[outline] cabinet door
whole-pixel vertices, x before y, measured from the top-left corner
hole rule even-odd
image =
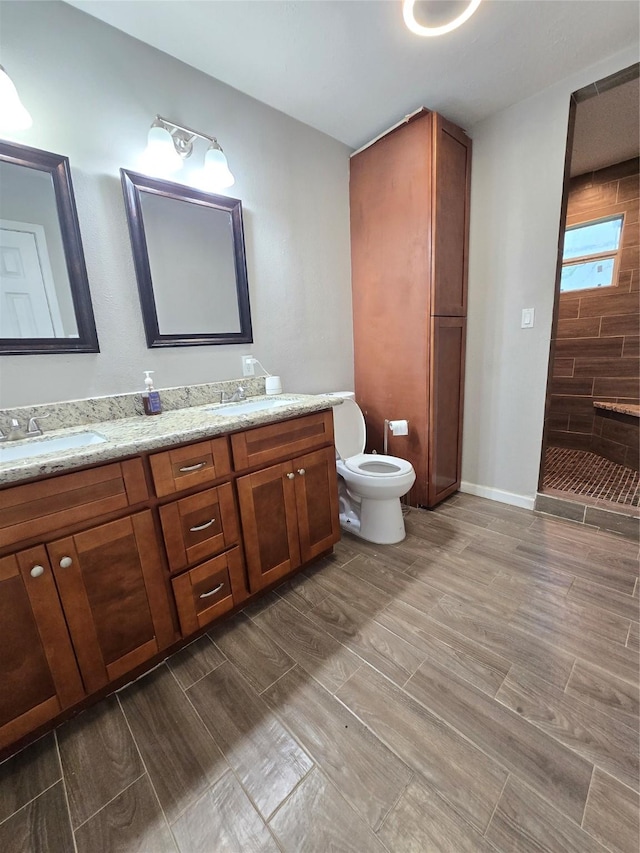
[[[65,614],[87,692],[93,692],[151,658],[176,638],[170,611],[162,564],[158,550],[151,512],[147,511],[102,525],[47,545]]]
[[[298,520],[301,561],[306,562],[332,547],[340,538],[338,503],[337,478],[334,447],[328,447],[297,458],[293,461],[295,480],[296,501]]]
[[[253,593],[293,571],[300,563],[296,501],[295,476],[291,462],[272,466],[252,474],[241,477],[237,480],[238,493],[250,588]]]
[[[433,209],[432,230],[431,314],[441,316],[465,316],[467,308],[467,291],[471,139],[458,127],[435,113],[433,125],[433,150],[432,205]]]
[[[85,695],[47,555],[43,545],[18,554],[0,558],[0,684],[0,750],[54,717],[64,709],[81,700]]]
[[[464,318],[433,317],[431,323],[432,369],[430,379],[429,459],[428,507],[434,506],[459,488],[460,482],[465,343],[466,322]]]

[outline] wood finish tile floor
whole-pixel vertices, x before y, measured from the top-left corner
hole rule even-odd
[[[333,554],[185,648],[155,670],[0,765],[0,849],[5,853],[255,853],[263,850],[289,853],[592,853],[637,853],[639,844],[638,549],[627,539],[465,495],[457,495],[432,512],[412,510],[407,518],[407,540],[396,546],[376,546],[345,535]]]

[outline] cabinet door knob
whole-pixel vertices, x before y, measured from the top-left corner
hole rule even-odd
[[[61,568],[67,568],[71,566],[73,561],[72,562],[72,558],[68,556],[65,556],[60,559],[59,564]]]
[[[42,576],[44,572],[44,567],[40,565],[34,565],[30,571],[30,575],[35,578]]]
[[[288,479],[294,479],[295,475],[294,473],[287,473],[287,475],[286,475]]]
[[[298,474],[302,476],[305,475],[305,470],[304,468],[300,468],[299,470],[298,468]]]

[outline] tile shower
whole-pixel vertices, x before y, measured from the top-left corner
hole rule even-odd
[[[640,330],[639,193],[638,157],[623,163],[573,178],[570,187],[567,216],[567,227],[616,215],[625,215],[618,260],[617,285],[606,288],[564,292],[560,294],[558,327],[554,346],[553,377],[551,381],[547,447],[545,452],[543,488],[545,495],[565,498],[637,516],[638,499],[639,341]]]

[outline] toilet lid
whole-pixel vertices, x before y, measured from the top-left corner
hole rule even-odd
[[[343,399],[342,404],[333,407],[335,445],[340,457],[344,460],[363,452],[366,444],[366,429],[365,422],[362,412],[353,399]]]

